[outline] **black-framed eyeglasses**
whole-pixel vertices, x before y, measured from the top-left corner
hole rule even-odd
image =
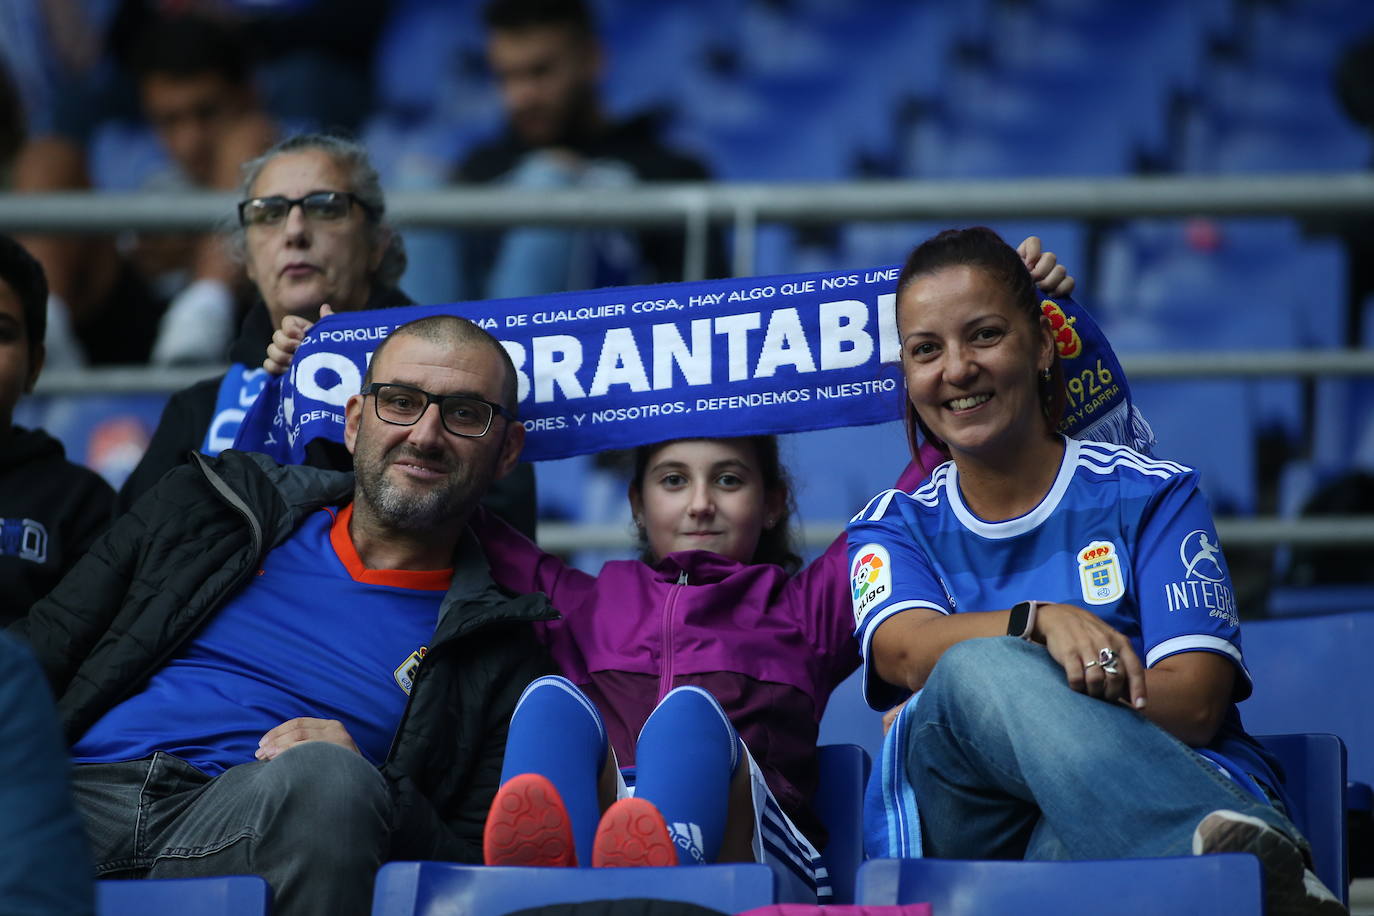
[[[500,405],[477,397],[462,395],[436,395],[416,387],[397,383],[372,383],[364,389],[363,394],[373,396],[376,415],[380,420],[394,425],[409,426],[416,424],[431,404],[438,405],[441,423],[448,432],[459,436],[475,438],[484,436],[490,428],[494,414],[512,421],[516,418],[513,414]]]
[[[378,216],[376,210],[350,191],[315,191],[300,198],[294,198],[278,195],[251,198],[240,202],[237,207],[241,226],[276,226],[286,219],[292,207],[299,205],[305,217],[311,221],[329,222],[338,221],[347,217],[351,207],[354,203],[371,219],[376,220]]]

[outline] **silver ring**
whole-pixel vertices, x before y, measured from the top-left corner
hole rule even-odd
[[[1100,650],[1098,659],[1096,663],[1101,665],[1104,673],[1114,676],[1121,674],[1117,663],[1118,657],[1116,652],[1109,647]]]
[[[1084,664],[1085,671],[1091,668],[1100,664],[1099,660],[1093,660]]]

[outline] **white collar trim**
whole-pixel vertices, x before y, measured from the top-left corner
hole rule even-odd
[[[977,517],[965,504],[960,491],[957,464],[951,462],[946,482],[946,497],[955,516],[966,529],[975,534],[990,539],[1002,539],[1014,537],[1035,529],[1053,514],[1057,508],[1072,479],[1078,463],[1079,441],[1064,436],[1065,448],[1058,473],[1049,491],[1037,506],[1022,516],[999,522],[988,522]]]

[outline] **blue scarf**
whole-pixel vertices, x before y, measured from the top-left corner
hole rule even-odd
[[[202,453],[212,457],[235,445],[241,424],[248,411],[261,396],[269,377],[267,372],[261,368],[250,369],[242,363],[236,363],[231,365],[218,387],[213,415],[200,449]]]
[[[693,436],[725,437],[876,424],[900,418],[904,397],[895,319],[897,266],[875,269],[613,288],[523,298],[336,314],[318,322],[302,342],[288,375],[271,379],[241,424],[235,448],[264,452],[284,463],[303,463],[306,443],[320,437],[342,442],[346,401],[359,391],[371,352],[395,327],[439,312],[470,318],[499,338],[511,355],[518,374],[519,413],[528,433],[523,458],[544,460]],[[1077,302],[1056,301],[1066,342],[1060,343],[1074,408],[1065,420],[1073,430],[1135,431],[1124,374],[1100,333]]]

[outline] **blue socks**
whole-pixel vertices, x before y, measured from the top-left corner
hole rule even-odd
[[[606,759],[608,745],[604,725],[594,705],[569,681],[561,677],[547,676],[534,680],[522,694],[512,717],[500,784],[521,773],[540,773],[554,784],[570,817],[579,865],[590,865],[593,841],[601,814],[598,792],[598,780]]]
[[[635,796],[652,802],[661,813],[678,848],[679,864],[701,864],[715,862],[723,840],[731,780],[742,759],[741,740],[720,705],[709,693],[699,687],[685,686],[672,690],[649,717],[639,735],[636,754],[637,778]]]

